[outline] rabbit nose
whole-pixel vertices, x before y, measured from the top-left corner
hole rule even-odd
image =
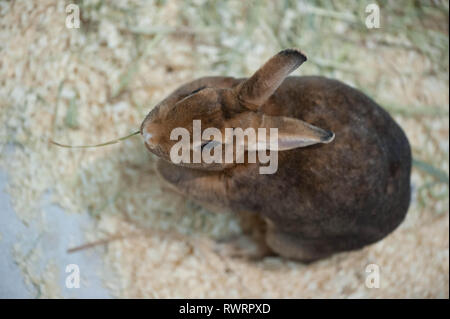
[[[152,140],[153,134],[146,131],[143,132],[144,141],[149,145],[153,145],[155,143]]]
[[[143,125],[141,132],[142,137],[143,135],[144,141],[148,146],[152,146],[156,144],[154,138],[155,140],[154,135],[150,129],[150,125],[146,124],[148,125]]]
[[[155,123],[149,122],[143,124],[142,128],[141,133],[144,139],[144,142],[150,147],[156,146],[158,144],[157,140],[157,136],[160,129],[160,126]]]
[[[142,134],[143,137],[146,144],[151,147],[156,145],[155,137],[154,134],[151,133],[147,131],[144,131]]]

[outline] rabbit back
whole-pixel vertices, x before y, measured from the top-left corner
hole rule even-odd
[[[257,164],[240,165],[230,171],[229,196],[230,205],[237,210],[245,209],[259,213],[266,217],[282,231],[296,234],[305,238],[323,238],[336,239],[343,247],[335,248],[341,250],[354,249],[379,240],[395,229],[403,220],[409,206],[410,194],[411,150],[405,134],[388,113],[363,93],[338,81],[314,76],[288,77],[262,107],[261,111],[268,115],[293,117],[335,132],[336,138],[331,144],[321,144],[278,153],[278,171],[272,175],[258,175]],[[338,240],[347,237],[346,241]]]

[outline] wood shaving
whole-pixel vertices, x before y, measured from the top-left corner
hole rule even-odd
[[[305,17],[298,8],[289,8],[278,35],[271,19],[281,15],[273,2],[262,2],[257,6],[267,13],[267,20],[252,22],[243,18],[250,8],[240,0],[212,9],[203,1],[177,2],[125,0],[111,2],[81,1],[82,29],[67,29],[64,23],[66,16],[64,2],[44,1],[13,1],[0,3],[0,165],[8,172],[9,184],[7,188],[15,211],[25,224],[43,218],[38,202],[45,193],[69,214],[91,214],[93,227],[86,234],[86,243],[120,236],[88,252],[103,255],[104,267],[116,274],[102,279],[113,296],[125,298],[389,298],[449,298],[449,253],[448,184],[439,184],[426,191],[419,187],[435,180],[416,168],[412,178],[415,196],[406,220],[399,229],[379,243],[355,252],[344,253],[310,265],[306,265],[273,257],[257,262],[224,258],[213,252],[217,239],[242,234],[245,225],[241,218],[230,213],[215,214],[164,188],[154,173],[155,158],[147,152],[139,135],[114,146],[85,150],[62,149],[48,144],[49,138],[68,145],[94,144],[126,135],[136,130],[149,110],[180,84],[204,75],[248,76],[289,40],[288,33]],[[323,74],[366,89],[368,93],[392,112],[409,137],[415,157],[428,161],[448,174],[448,29],[445,67],[437,71],[432,59],[426,53],[380,44],[384,41],[398,41],[379,31],[359,44],[350,42],[358,38],[358,30],[350,30],[344,20],[320,18],[311,13],[311,19],[325,19],[326,27],[348,36],[348,41],[336,46],[336,38],[316,40],[318,30],[304,30],[298,43],[312,58],[295,74]],[[53,298],[62,296],[57,271],[50,260],[39,272],[32,266],[39,262],[41,253],[38,246],[27,256],[18,242],[14,249],[14,257],[29,284],[38,288],[39,297]],[[381,268],[381,287],[373,290],[366,287],[366,266],[374,262]],[[416,115],[424,109],[428,112],[441,112],[447,116]],[[409,106],[408,113],[397,112],[403,106]]]

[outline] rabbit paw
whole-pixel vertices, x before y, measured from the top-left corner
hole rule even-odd
[[[259,260],[265,257],[273,255],[273,253],[267,245],[263,242],[254,240],[250,237],[243,235],[230,238],[217,242],[213,250],[218,254],[224,257],[233,258],[238,258],[250,260]]]

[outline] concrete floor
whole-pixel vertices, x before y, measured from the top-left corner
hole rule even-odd
[[[66,298],[107,298],[111,297],[101,281],[100,276],[103,267],[101,259],[97,252],[93,250],[88,250],[67,254],[68,248],[85,243],[82,230],[92,222],[87,215],[66,213],[58,206],[52,205],[47,198],[42,198],[43,218],[46,231],[41,232],[42,222],[36,221],[27,226],[18,218],[10,202],[9,196],[4,190],[8,181],[7,172],[0,170],[0,298],[35,298],[40,296],[38,285],[27,284],[24,279],[24,275],[13,257],[13,245],[19,243],[24,254],[37,247],[42,250],[42,255],[35,264],[31,264],[31,271],[40,274],[47,263],[52,261],[56,266],[57,271],[56,278],[60,296]],[[66,273],[66,267],[69,263],[78,265],[81,279],[79,288],[67,288],[65,283],[67,276],[71,273]]]

